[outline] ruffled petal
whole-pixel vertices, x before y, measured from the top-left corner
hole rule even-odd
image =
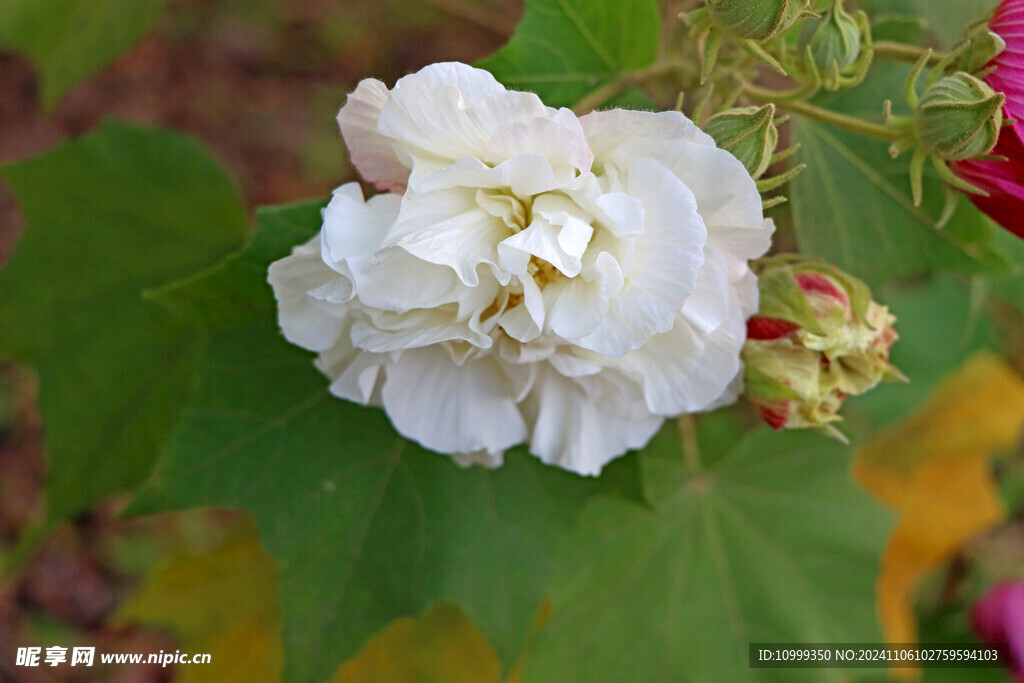
[[[538,371],[530,394],[523,403],[523,410],[532,426],[529,449],[543,461],[583,475],[596,476],[608,462],[629,450],[644,447],[663,422],[663,417],[642,412],[636,416],[636,407],[614,403],[616,394],[607,387],[601,392],[608,401],[601,401],[587,392],[574,380],[564,376],[551,366],[542,366]]]
[[[292,254],[271,264],[268,273],[268,281],[271,285],[278,303],[278,321],[284,335],[289,342],[313,351],[322,351],[331,347],[337,340],[342,330],[347,309],[342,302],[327,302],[334,311],[333,315],[325,311],[323,304],[317,305],[317,297],[311,297],[308,292],[330,286],[335,291],[351,294],[352,288],[349,280],[325,265],[321,257],[321,238],[319,234],[310,241],[294,249]]]
[[[384,408],[397,430],[403,435],[430,449],[444,453],[500,452],[527,439],[527,426],[514,400],[512,386],[493,357],[468,362],[460,367],[454,365],[443,349],[433,347],[404,352],[399,363],[387,368],[382,394]]]
[[[338,123],[353,163],[362,176],[380,189],[398,192],[403,192],[411,169],[400,160],[393,147],[393,140],[377,131],[380,115],[390,96],[388,89],[383,83],[375,79],[364,79],[348,97],[337,117]]]

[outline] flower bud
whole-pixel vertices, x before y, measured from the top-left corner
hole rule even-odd
[[[704,127],[705,132],[712,136],[719,147],[732,153],[744,166],[753,178],[759,178],[768,168],[778,142],[778,132],[773,122],[775,108],[773,104],[767,104],[761,107],[751,106],[726,110],[713,116]]]
[[[779,256],[758,262],[761,303],[759,313],[748,321],[748,338],[742,353],[745,366],[745,394],[758,408],[769,425],[776,429],[815,427],[843,440],[842,435],[830,424],[841,420],[838,412],[847,396],[864,393],[884,379],[901,379],[902,375],[889,364],[889,350],[897,335],[892,326],[895,320],[885,307],[872,301],[870,291],[863,282],[818,260],[789,256]]]
[[[998,34],[989,29],[990,16],[973,22],[965,29],[964,38],[966,45],[962,46],[960,53],[956,60],[956,65],[959,70],[973,74],[978,73],[988,65],[992,60],[1006,49],[1006,41]]]
[[[1002,109],[1005,98],[1004,93],[997,93],[983,81],[966,73],[960,72],[942,79],[924,91],[915,113],[914,129],[921,146],[926,150],[946,160],[962,160],[982,156],[990,152],[997,142],[1002,122]]]
[[[766,40],[782,33],[789,29],[807,8],[810,0],[707,0],[707,8],[712,22],[725,33],[737,38],[759,40]]]
[[[855,64],[861,52],[861,30],[857,20],[843,9],[841,0],[835,0],[831,8],[819,18],[807,22],[802,29],[798,43],[800,53],[812,61],[815,68],[822,76],[828,89],[838,90],[837,75]]]

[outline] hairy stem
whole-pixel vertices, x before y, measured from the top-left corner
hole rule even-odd
[[[832,111],[798,100],[789,102],[778,102],[779,106],[799,115],[868,137],[892,142],[905,135],[905,131],[902,127],[869,122],[850,116]],[[742,92],[748,97],[759,102],[773,102],[772,92],[752,85],[745,85]]]
[[[912,63],[916,62],[929,50],[919,46],[889,41],[877,41],[872,44],[875,57],[892,61],[898,61]],[[928,65],[935,65],[945,58],[947,54],[933,51],[927,61]]]
[[[585,96],[572,108],[577,115],[588,113],[631,87],[639,84],[648,79],[665,75],[681,68],[680,62],[669,60],[656,62],[648,67],[624,73],[615,79],[595,89]]]

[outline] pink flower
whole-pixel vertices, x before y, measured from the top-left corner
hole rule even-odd
[[[989,643],[1005,648],[1001,654],[1007,658],[1017,681],[1024,681],[1024,579],[1001,583],[991,590],[972,607],[971,616],[974,629],[979,638]]]
[[[1005,93],[1006,97],[1004,108],[1006,115],[1022,122],[1003,126],[998,142],[991,154],[1007,157],[1008,161],[967,160],[951,163],[951,168],[957,176],[987,192],[989,196],[973,194],[968,195],[976,206],[1003,227],[1024,239],[1024,0],[1002,0],[988,27],[1005,41],[1007,47],[989,63],[992,70],[983,80],[996,91]]]

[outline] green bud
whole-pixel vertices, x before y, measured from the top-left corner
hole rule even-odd
[[[745,366],[745,395],[760,411],[767,422],[776,429],[817,427],[838,438],[843,436],[830,424],[840,420],[838,410],[848,396],[864,393],[885,379],[901,379],[902,375],[889,364],[890,349],[897,336],[892,326],[895,320],[886,308],[871,300],[870,291],[863,282],[818,260],[783,255],[758,261],[754,264],[759,276],[760,310],[748,323],[748,335],[742,354]]]
[[[801,31],[798,43],[800,53],[808,57],[822,76],[828,89],[838,90],[837,75],[855,64],[861,52],[861,29],[856,19],[843,9],[841,0],[835,0],[831,8],[819,18],[807,22]]]
[[[923,92],[915,113],[914,126],[916,137],[924,149],[946,160],[961,160],[982,156],[990,152],[997,142],[1002,122],[1002,109],[1005,98],[1004,93],[997,93],[983,81],[966,73],[959,72],[940,80]]]
[[[775,108],[773,104],[767,104],[761,107],[751,106],[726,110],[712,117],[704,127],[705,132],[712,136],[719,147],[732,153],[744,166],[753,178],[759,178],[768,168],[778,142],[778,132],[773,122]]]
[[[736,38],[759,40],[766,40],[784,32],[794,25],[807,8],[810,0],[706,0],[708,12],[713,23],[723,32]]]
[[[970,23],[965,31],[963,45],[959,49],[960,53],[956,61],[956,69],[972,74],[980,72],[997,56],[1005,50],[1007,44],[1003,38],[989,29],[990,16]]]

